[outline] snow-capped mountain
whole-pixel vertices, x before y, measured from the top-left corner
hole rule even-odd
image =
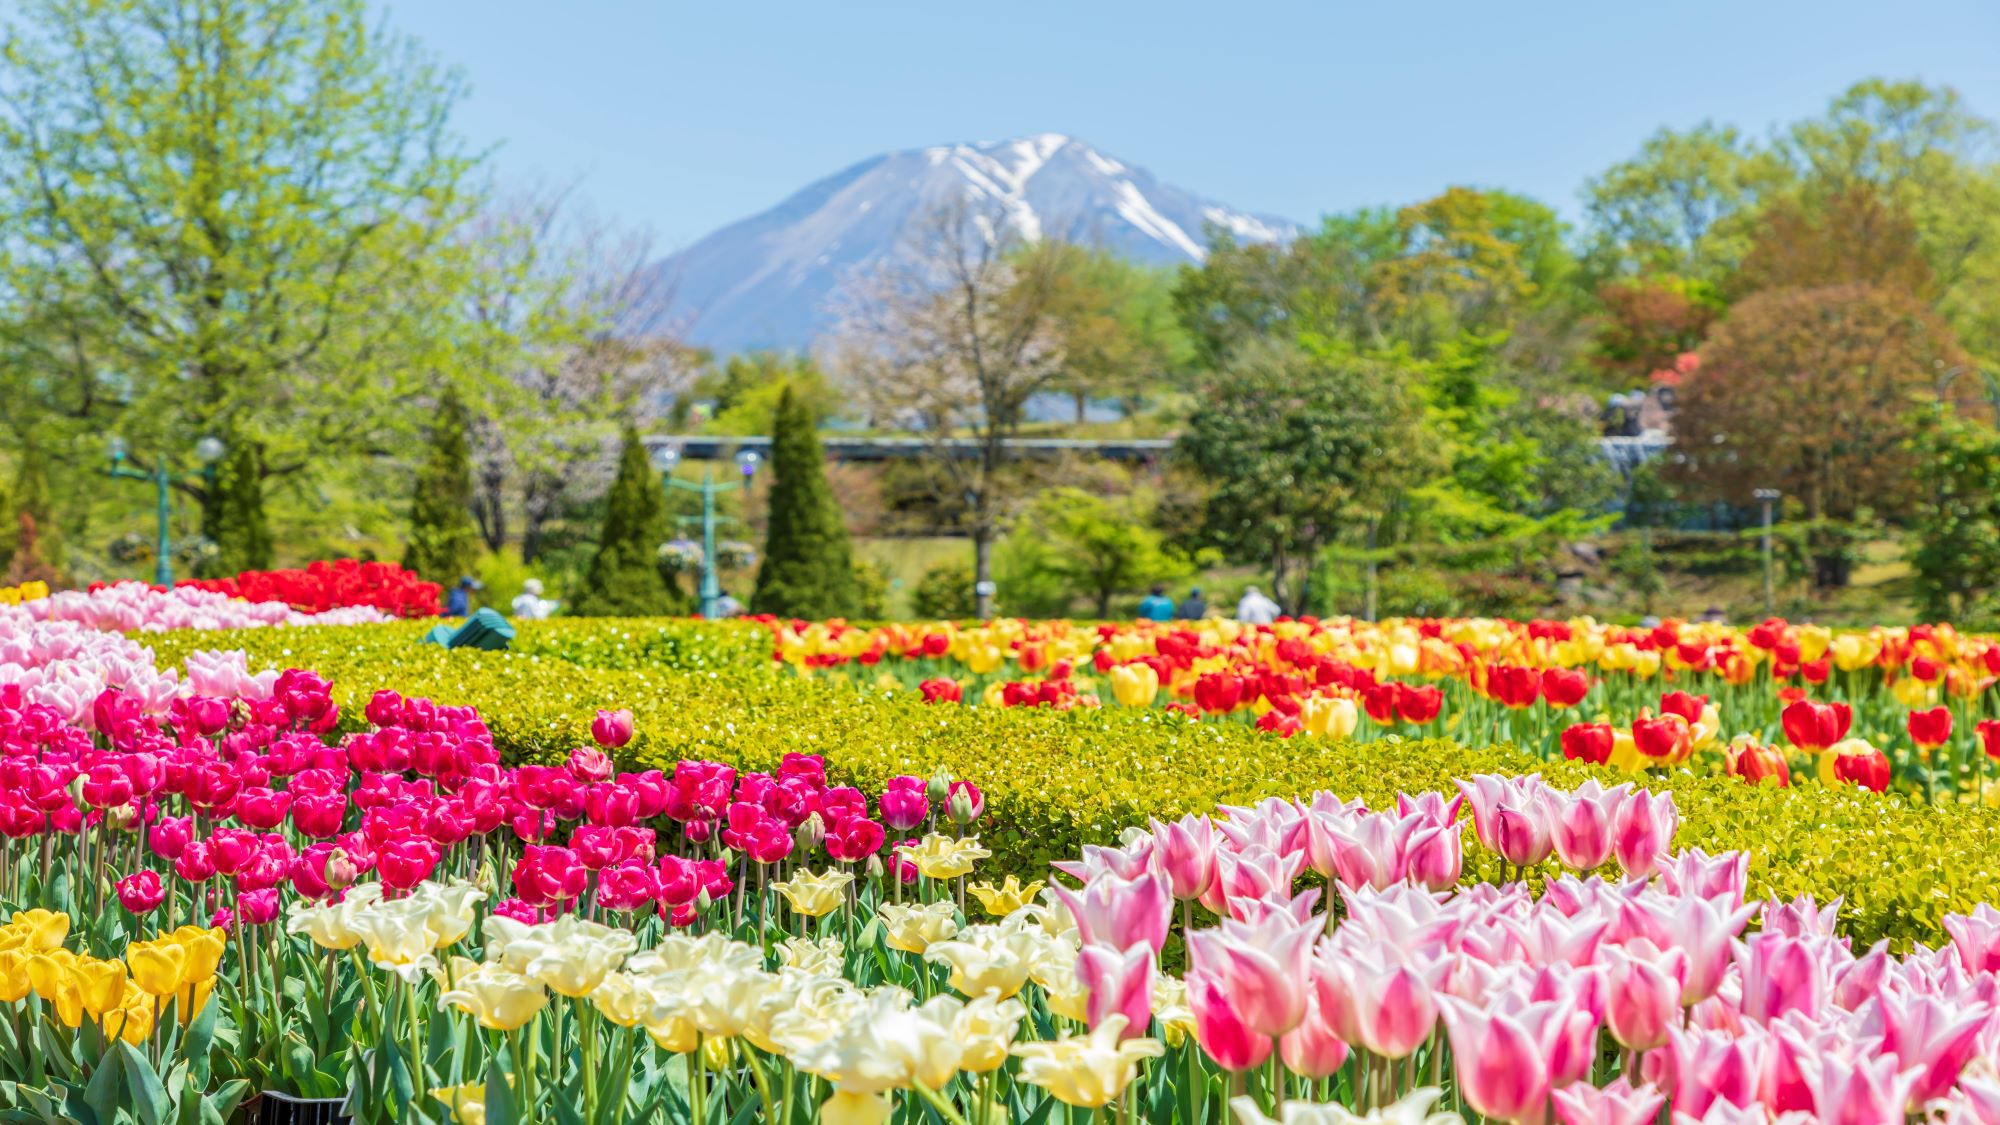
[[[1176,264],[1203,258],[1207,227],[1214,223],[1241,241],[1283,241],[1296,231],[1286,220],[1242,212],[1156,180],[1148,171],[1107,156],[1076,139],[1052,133],[1003,142],[936,146],[876,156],[815,183],[762,213],[724,227],[658,265],[674,294],[675,321],[692,340],[724,353],[757,348],[804,349],[834,319],[830,301],[846,278],[907,250],[909,227],[958,197],[979,209],[1000,209],[1016,232],[1029,239],[1052,237],[1106,248],[1145,263]]]

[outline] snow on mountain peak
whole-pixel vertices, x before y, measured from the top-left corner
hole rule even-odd
[[[1065,134],[1049,132],[1004,141],[939,145],[874,157],[800,190],[775,207],[717,231],[659,264],[679,303],[676,320],[690,320],[692,341],[725,352],[757,348],[803,349],[830,324],[829,300],[849,276],[906,252],[910,228],[940,207],[959,199],[1000,215],[1009,231],[1030,241],[1051,237],[1102,247],[1140,262],[1165,265],[1204,260],[1209,225],[1240,241],[1284,241],[1297,231],[1287,220],[1244,213],[1156,180],[1146,170],[1118,161]]]

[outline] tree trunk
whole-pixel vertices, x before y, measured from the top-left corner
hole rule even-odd
[[[975,617],[982,621],[990,620],[993,616],[994,598],[991,592],[993,533],[989,528],[979,527],[972,532],[975,555]]]
[[[1095,599],[1097,618],[1106,621],[1109,617],[1109,605],[1114,593],[1110,590],[1102,589],[1097,592]]]
[[[1086,421],[1087,399],[1086,393],[1080,390],[1073,392],[1074,406],[1074,420],[1076,424],[1081,425]]]

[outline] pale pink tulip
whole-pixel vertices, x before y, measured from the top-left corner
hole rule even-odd
[[[1622,870],[1632,879],[1647,879],[1654,873],[1669,851],[1679,820],[1672,794],[1655,794],[1647,790],[1636,790],[1618,809],[1613,829],[1613,852]]]
[[[1187,979],[1189,1005],[1194,1017],[1196,1042],[1219,1067],[1234,1072],[1243,1072],[1260,1066],[1269,1058],[1274,1046],[1272,1037],[1250,1030],[1227,995],[1227,982],[1190,972]]]
[[[1157,953],[1164,945],[1170,922],[1171,905],[1164,880],[1148,872],[1130,879],[1103,872],[1089,881],[1080,893],[1055,883],[1050,887],[1069,910],[1085,944],[1100,944],[1123,950],[1142,943]]]
[[[1905,1109],[1920,1072],[1914,1068],[1905,1070],[1901,1061],[1893,1056],[1850,1058],[1830,1053],[1819,1056],[1805,1070],[1805,1079],[1812,1092],[1814,1114],[1819,1125],[1898,1125],[1905,1120]]]
[[[1748,1018],[1768,1023],[1779,1019],[1789,1012],[1800,1012],[1809,1018],[1816,1018],[1826,993],[1826,973],[1827,939],[1799,938],[1777,933],[1759,932],[1736,944],[1736,964],[1741,977],[1741,1010]]]
[[[1664,1099],[1662,1094],[1651,1085],[1642,1085],[1635,1090],[1623,1076],[1600,1089],[1585,1083],[1576,1083],[1552,1092],[1555,1115],[1561,1125],[1649,1125],[1654,1119]]]
[[[1431,891],[1444,891],[1456,886],[1462,875],[1462,844],[1461,831],[1455,824],[1422,828],[1412,834],[1406,842],[1404,855],[1405,875],[1410,881]]]
[[[1686,971],[1686,957],[1677,950],[1656,963],[1635,958],[1614,947],[1605,948],[1602,959],[1605,1022],[1615,1040],[1629,1049],[1643,1051],[1666,1044],[1668,1029],[1679,1021],[1682,1009],[1681,981]]]
[[[1822,909],[1812,895],[1801,895],[1788,902],[1781,902],[1774,898],[1767,901],[1762,908],[1761,927],[1764,932],[1777,933],[1797,937],[1835,937],[1838,912],[1844,900],[1838,897]],[[1948,933],[1951,926],[1951,916],[1947,916],[1944,923]]]
[[[1295,1074],[1314,1080],[1327,1077],[1338,1071],[1348,1058],[1350,1052],[1348,1044],[1341,1039],[1323,1016],[1316,1003],[1309,1003],[1306,1016],[1299,1024],[1280,1038],[1278,1049],[1284,1065]]]
[[[1198,899],[1215,880],[1217,871],[1217,843],[1215,825],[1206,817],[1187,815],[1172,823],[1150,822],[1154,840],[1152,862],[1156,871],[1165,877],[1172,897],[1182,901]]]
[[[1752,905],[1731,910],[1720,899],[1662,900],[1649,911],[1666,943],[1682,952],[1687,960],[1682,991],[1682,1003],[1692,1006],[1714,995],[1724,979],[1732,962],[1734,939],[1758,909]]]
[[[1508,777],[1478,775],[1469,782],[1457,782],[1462,794],[1473,810],[1476,834],[1483,845],[1518,867],[1535,866],[1547,858],[1552,849],[1548,790],[1539,775]]]
[[[1683,1115],[1695,1120],[1701,1120],[1714,1104],[1723,1103],[1741,1107],[1756,1107],[1771,1051],[1771,1037],[1758,1033],[1739,1038],[1715,1032],[1671,1028],[1668,1047],[1652,1056],[1663,1060],[1665,1073],[1654,1079],[1670,1091],[1676,1119]]]
[[[1136,944],[1122,951],[1105,945],[1086,944],[1078,954],[1077,976],[1089,993],[1087,1005],[1088,1026],[1094,1031],[1110,1016],[1121,1016],[1126,1022],[1119,1038],[1134,1038],[1146,1035],[1151,1018],[1151,997],[1155,966],[1155,952],[1145,944]]]
[[[1660,883],[1667,891],[1687,897],[1707,899],[1727,897],[1732,908],[1743,906],[1747,883],[1748,853],[1730,850],[1711,857],[1698,847],[1674,855],[1659,865]]]
[[[1880,993],[1869,1026],[1881,1035],[1881,1050],[1899,1057],[1902,1068],[1920,1067],[1911,1095],[1911,1112],[1915,1112],[1922,1103],[1945,1096],[1961,1076],[1994,1012],[1988,1004],[1960,1002],[1949,1004],[1933,996],[1906,995],[1893,988]]]
[[[1942,924],[1951,938],[1952,947],[1967,972],[2000,972],[2000,910],[1981,902],[1971,914],[1946,914]]]
[[[1535,1033],[1539,1030],[1513,1016],[1487,1011],[1448,997],[1442,1005],[1455,1060],[1458,1093],[1471,1108],[1485,1116],[1507,1122],[1540,1122],[1547,1113],[1551,1084],[1549,1048]]]
[[[1553,814],[1551,818],[1552,842],[1555,854],[1564,866],[1578,872],[1589,872],[1605,864],[1612,857],[1612,830],[1617,813],[1631,793],[1630,785],[1621,785],[1605,790],[1594,780],[1588,780],[1568,794],[1556,794],[1551,799]]]
[[[1305,987],[1313,942],[1321,930],[1316,918],[1301,923],[1273,911],[1254,925],[1225,918],[1215,930],[1198,930],[1189,937],[1189,977],[1200,976],[1221,985],[1226,1000],[1249,1030],[1268,1037],[1280,1036],[1303,1020],[1308,991]]]
[[[1421,816],[1434,826],[1447,827],[1454,824],[1466,798],[1461,794],[1448,798],[1444,794],[1434,791],[1426,791],[1417,795],[1399,794],[1397,798],[1397,810],[1403,817]]]

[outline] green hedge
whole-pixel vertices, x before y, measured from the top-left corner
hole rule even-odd
[[[1481,772],[1542,772],[1556,785],[1571,785],[1598,772],[1564,761],[1544,762],[1507,746],[1474,749],[1446,741],[1347,743],[1271,736],[1242,723],[1190,722],[1160,710],[1082,709],[1066,712],[926,705],[914,697],[742,667],[687,672],[651,667],[585,667],[552,654],[554,641],[535,640],[516,653],[449,652],[412,644],[413,629],[399,625],[164,635],[153,642],[163,662],[198,647],[244,647],[253,663],[311,667],[335,681],[337,697],[355,720],[368,696],[380,688],[479,708],[508,760],[554,760],[584,741],[596,707],[630,707],[639,733],[625,752],[626,764],[670,769],[681,758],[710,758],[752,768],[769,767],[788,752],[823,753],[834,775],[871,789],[898,773],[927,774],[940,765],[982,786],[993,818],[982,834],[995,850],[999,869],[1031,874],[1146,819],[1326,789],[1382,807],[1399,791],[1450,790],[1453,779]],[[2000,809],[1924,807],[1850,790],[1751,788],[1732,778],[1681,773],[1648,782],[1673,791],[1684,818],[1680,845],[1751,853],[1753,895],[1845,897],[1844,919],[1857,940],[1940,941],[1943,914],[2000,899],[2000,881],[1987,862],[1991,841],[2000,838]],[[589,638],[589,625],[565,628],[569,650],[599,658],[657,642],[631,639],[651,627],[612,623],[603,638]],[[1469,847],[1468,868],[1497,877],[1497,861]]]

